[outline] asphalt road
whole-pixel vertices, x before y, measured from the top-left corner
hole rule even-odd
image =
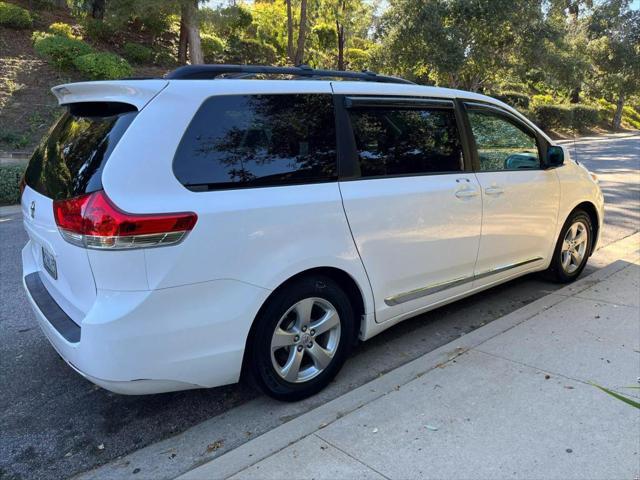
[[[0,479],[63,478],[76,474],[173,435],[249,401],[260,395],[248,386],[238,385],[214,389],[135,397],[115,395],[94,386],[71,370],[57,355],[37,327],[21,287],[20,251],[26,240],[19,216],[15,214],[0,219]],[[291,409],[296,412],[306,410],[341,394],[549,293],[558,287],[534,275],[522,278],[405,322],[385,332],[358,348],[336,381],[323,393]],[[600,247],[640,231],[640,137],[623,139],[590,141],[576,145],[577,159],[600,176],[607,201],[606,224]],[[265,412],[264,420],[257,419],[252,429],[254,435],[291,418],[272,418]],[[225,436],[224,428],[233,429],[233,424],[222,428],[218,435]]]

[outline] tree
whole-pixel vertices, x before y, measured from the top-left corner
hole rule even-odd
[[[182,0],[181,5],[181,28],[179,50],[179,58],[183,57],[183,53],[185,49],[184,42],[185,38],[188,45],[189,61],[193,64],[204,64],[204,57],[202,52],[199,28],[198,9],[198,0]]]
[[[383,37],[378,62],[393,72],[418,80],[475,91],[491,87],[516,64],[523,50],[531,51],[538,40],[539,25],[543,16],[542,3],[538,0],[523,0],[516,2],[509,0],[425,0],[418,2],[411,0],[397,0],[392,2],[382,21]]]
[[[307,0],[301,0],[299,28],[297,47],[294,60],[294,65],[302,65],[304,58],[305,46],[307,27]]]
[[[616,108],[612,123],[613,129],[620,129],[623,111],[627,97],[640,92],[640,11],[630,10],[628,0],[609,0],[596,8],[590,20],[589,27],[590,40],[587,47],[590,58],[594,66],[593,83],[596,90],[615,101]]]
[[[299,65],[303,63],[304,58],[307,29],[307,0],[301,0],[300,5],[300,14],[298,28],[298,32],[297,43],[294,39],[294,21],[292,7],[292,0],[286,0],[287,20],[287,54],[289,61],[295,65]],[[294,50],[294,42],[296,46]]]

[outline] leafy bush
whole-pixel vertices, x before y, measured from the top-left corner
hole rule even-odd
[[[505,91],[493,96],[514,108],[521,110],[526,110],[529,108],[530,100],[529,96],[525,94],[513,91]]]
[[[532,111],[538,123],[543,129],[566,128],[570,127],[572,124],[572,110],[566,106],[560,105],[546,105],[534,105]]]
[[[26,29],[32,27],[32,18],[30,14],[27,10],[15,5],[0,1],[0,26],[18,29]]]
[[[572,116],[572,127],[578,130],[584,130],[588,128],[593,127],[600,123],[600,113],[598,108],[585,105],[576,104],[570,107]]]
[[[177,60],[175,56],[168,49],[162,49],[155,52],[154,63],[158,65],[168,67],[172,67],[177,64]]]
[[[123,53],[125,58],[130,61],[136,63],[152,63],[154,59],[154,53],[151,49],[137,43],[127,42],[123,48]]]
[[[204,57],[205,63],[216,63],[221,61],[224,50],[224,43],[221,39],[214,35],[210,34],[201,34],[201,45]]]
[[[113,36],[116,32],[115,28],[110,24],[104,21],[99,20],[91,18],[87,18],[84,22],[84,27],[85,35],[92,40],[97,41],[109,41]]]
[[[87,44],[79,39],[73,38],[69,38],[57,35],[48,34],[41,32],[35,32],[32,36],[34,43],[34,48],[37,54],[45,58],[59,68],[71,68],[74,64],[74,60],[83,55],[89,54],[94,50]]]
[[[81,38],[75,36],[71,25],[61,22],[57,22],[52,24],[48,28],[48,32],[54,35],[57,35],[62,37],[73,38]]]
[[[24,149],[29,143],[29,135],[23,132],[19,133],[11,130],[0,131],[0,145],[3,144],[7,145],[11,149]]]
[[[95,80],[103,80],[114,79],[131,76],[133,70],[127,61],[117,55],[110,53],[91,53],[80,56],[74,60],[75,67],[89,78]]]
[[[26,166],[20,165],[0,165],[0,204],[13,204],[18,203],[20,198],[19,185],[21,179],[24,173]]]
[[[348,48],[345,52],[345,56],[349,69],[354,70],[362,70],[368,67],[370,59],[369,54],[364,50],[356,48]]]
[[[229,39],[225,53],[225,60],[230,63],[255,64],[267,65],[276,63],[277,55],[276,49],[272,45],[266,44],[254,39],[241,39],[234,36]]]
[[[551,105],[555,102],[552,96],[547,94],[537,94],[539,95],[534,95],[531,99],[531,104],[536,105]]]
[[[332,25],[323,23],[313,27],[312,32],[318,38],[318,42],[321,49],[326,50],[332,49],[336,47],[337,41],[337,35],[336,28]]]

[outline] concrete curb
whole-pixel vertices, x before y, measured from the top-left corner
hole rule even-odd
[[[11,215],[16,214],[21,212],[21,204],[16,204],[18,205],[0,206],[0,216],[2,217]]]
[[[629,263],[619,260],[604,268],[497,320],[404,365],[362,386],[268,432],[211,461],[193,469],[177,478],[184,480],[191,480],[205,478],[227,478],[251,466],[350,413],[425,374],[453,360],[465,352],[495,337],[536,316],[540,313],[591,287],[626,267]]]

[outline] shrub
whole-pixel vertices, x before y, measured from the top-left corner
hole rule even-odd
[[[34,48],[37,54],[45,58],[59,68],[71,68],[74,64],[74,60],[80,56],[91,53],[94,50],[87,44],[80,39],[63,37],[58,35],[47,34],[42,32],[34,32],[32,38],[34,42]]]
[[[54,35],[57,35],[62,37],[71,38],[81,38],[75,36],[71,25],[61,22],[57,22],[52,24],[48,28],[48,32]]]
[[[0,165],[0,204],[13,204],[18,203],[20,198],[19,185],[21,179],[24,173],[26,165]]]
[[[242,39],[234,36],[229,39],[225,53],[225,60],[230,63],[253,64],[258,64],[267,65],[276,63],[277,55],[276,49],[272,45],[264,43],[254,39]]]
[[[577,130],[584,130],[588,128],[596,126],[600,121],[600,112],[598,108],[585,105],[576,104],[571,106],[572,126]]]
[[[529,96],[525,94],[513,91],[505,91],[493,96],[514,108],[521,110],[526,110],[529,108],[530,100]]]
[[[369,54],[364,50],[356,48],[348,48],[345,52],[345,56],[349,69],[354,70],[362,70],[368,67],[368,64],[370,60]]]
[[[201,34],[201,45],[204,57],[205,63],[216,63],[221,61],[224,50],[224,43],[221,39],[214,35],[210,34]]]
[[[531,103],[534,105],[551,105],[555,102],[552,96],[547,94],[537,94],[539,95],[534,95],[531,99]]]
[[[114,27],[108,23],[104,21],[99,20],[91,18],[87,18],[84,22],[84,27],[85,35],[89,38],[95,41],[107,41],[111,40],[116,31]]]
[[[123,53],[125,58],[130,61],[136,63],[152,63],[154,59],[154,53],[151,49],[137,43],[127,42],[123,48]]]
[[[177,63],[177,59],[168,49],[162,49],[155,52],[154,63],[158,65],[168,67],[174,67]]]
[[[126,60],[119,56],[111,53],[90,53],[85,55],[80,56],[74,60],[75,67],[89,78],[95,80],[115,79],[130,76],[132,73],[132,68]]]
[[[0,1],[0,26],[18,29],[26,29],[32,27],[32,18],[29,12],[25,9],[15,5]]]
[[[532,110],[533,113],[538,123],[543,129],[566,128],[570,127],[572,123],[572,112],[570,108],[562,105],[535,105]]]

